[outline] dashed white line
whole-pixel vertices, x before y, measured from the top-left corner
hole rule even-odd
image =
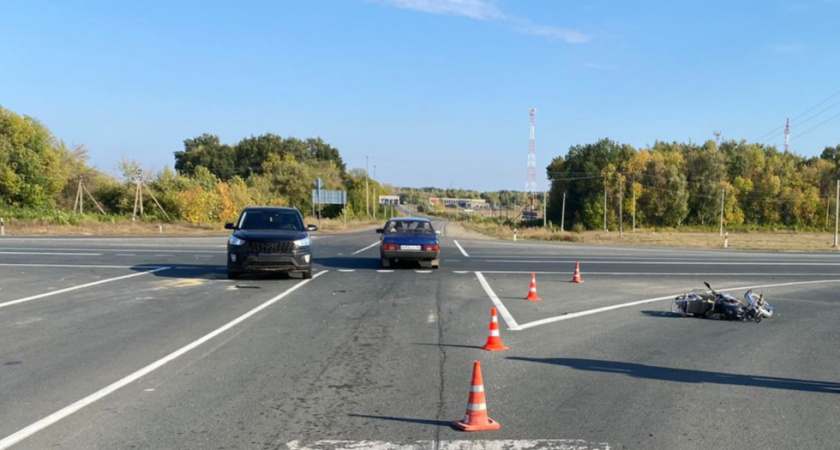
[[[213,338],[244,321],[325,273],[326,271],[314,274],[312,279],[302,281],[280,294],[214,331],[145,367],[114,383],[38,421],[0,440],[0,450],[6,449],[43,430],[53,424],[71,415],[85,407],[105,397],[123,387],[135,381],[192,350]]]
[[[355,269],[338,269],[338,271],[344,273],[348,273],[355,272]]]
[[[519,330],[520,327],[490,286],[484,277],[481,272],[475,272],[477,278],[494,305],[507,324],[510,330]]]
[[[379,245],[379,243],[378,241],[366,247],[351,253],[351,255],[355,255],[362,252],[374,247],[375,246]]]
[[[458,248],[464,256],[465,257],[469,257],[469,256],[465,250],[463,248],[458,242],[459,241],[455,240],[453,241]]]
[[[3,303],[0,304],[0,308],[51,296],[106,283],[135,277],[157,272],[169,269],[169,266],[156,269],[122,276],[80,285],[55,291],[24,298]]]

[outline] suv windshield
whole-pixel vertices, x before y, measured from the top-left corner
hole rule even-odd
[[[385,233],[387,233],[434,234],[434,230],[430,222],[424,221],[398,220],[392,220],[387,223],[385,229]]]
[[[278,211],[254,210],[243,212],[239,222],[239,229],[248,230],[281,230],[304,231],[303,224],[298,214],[293,211]]]

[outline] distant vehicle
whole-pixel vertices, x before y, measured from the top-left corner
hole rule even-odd
[[[388,268],[397,262],[417,262],[421,264],[428,263],[435,269],[439,268],[439,258],[440,246],[438,237],[439,231],[434,230],[431,221],[425,218],[410,217],[390,218],[383,227],[375,231],[381,234],[380,249],[381,264],[383,268]]]
[[[227,250],[227,275],[229,279],[237,279],[241,274],[249,272],[262,272],[301,273],[304,279],[312,278],[312,243],[308,232],[318,230],[317,226],[313,225],[304,226],[302,216],[296,208],[280,207],[248,207],[242,211],[236,223],[227,223],[224,228],[234,230],[228,241]]]

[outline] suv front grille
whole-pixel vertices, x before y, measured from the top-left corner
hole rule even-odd
[[[293,241],[248,241],[248,248],[250,252],[259,253],[289,253],[295,250],[295,246]]]

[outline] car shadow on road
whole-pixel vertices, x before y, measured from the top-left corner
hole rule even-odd
[[[201,265],[189,264],[180,265],[142,264],[131,267],[131,270],[142,272],[151,272],[155,277],[170,278],[195,279],[217,280],[222,279],[226,279],[226,266],[218,265]],[[165,267],[168,269],[162,270],[157,270]]]
[[[638,378],[684,383],[732,385],[831,394],[840,394],[840,383],[834,382],[772,377],[757,375],[746,375],[686,369],[681,369],[615,361],[569,358],[543,358],[509,357],[508,360],[550,364],[572,368],[577,370],[610,373]]]
[[[680,313],[673,313],[669,311],[644,310],[640,312],[645,315],[650,317],[665,318],[681,318],[686,317]]]
[[[374,419],[417,424],[440,426],[452,426],[452,421],[444,421],[429,419],[416,419],[399,417],[389,416],[382,416],[358,414],[348,414],[349,417],[353,417],[370,419]]]
[[[410,345],[427,346],[439,347],[462,348],[475,349],[479,349],[482,347],[479,345],[474,345],[452,344],[445,344],[427,343],[423,343],[415,342]]]
[[[360,257],[335,257],[319,258],[315,257],[314,263],[322,266],[326,268],[339,269],[372,270],[378,270],[382,269],[380,258]],[[417,262],[410,261],[408,262],[400,262],[392,264],[387,270],[416,269],[430,269]]]

